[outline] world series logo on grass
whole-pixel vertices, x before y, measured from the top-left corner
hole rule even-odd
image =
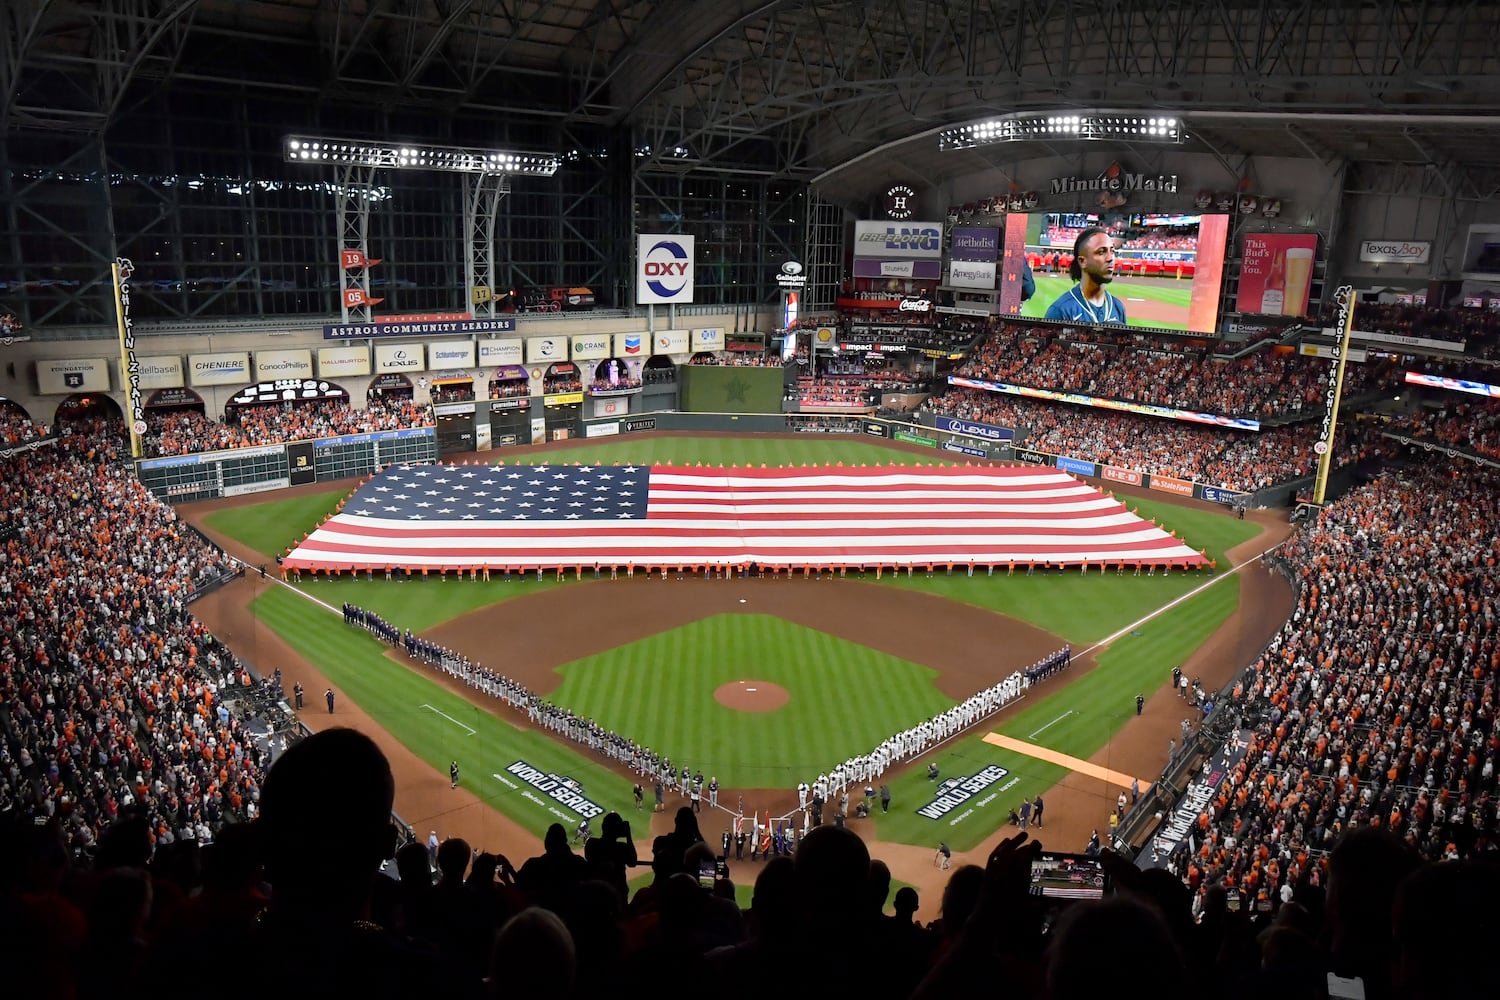
[[[988,765],[972,777],[961,776],[946,780],[939,787],[939,794],[930,802],[915,810],[917,814],[932,820],[938,820],[965,803],[985,789],[1007,777],[1009,773],[1007,769],[996,765]]]

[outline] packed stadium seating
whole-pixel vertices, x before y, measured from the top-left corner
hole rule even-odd
[[[238,703],[248,700],[252,679],[232,654],[191,617],[187,604],[193,592],[232,573],[232,563],[141,487],[122,455],[121,426],[101,423],[64,427],[58,443],[3,460],[5,576],[0,588],[0,683],[4,773],[0,773],[0,812],[52,816],[73,848],[91,849],[109,824],[131,814],[146,821],[154,843],[208,839],[221,823],[253,817],[266,750],[246,730]]]
[[[963,387],[951,387],[944,395],[930,398],[922,406],[929,412],[1025,430],[1024,446],[1139,471],[1199,481],[1248,492],[1310,474],[1317,461],[1312,449],[1318,427],[1306,424],[1278,427],[1255,432],[1223,429],[1199,424],[1030,399]],[[1351,428],[1340,424],[1335,453],[1346,461],[1355,446],[1361,455],[1369,445],[1362,440],[1356,445]]]
[[[1368,826],[1388,830],[1426,859],[1494,855],[1500,823],[1496,785],[1495,695],[1499,669],[1494,519],[1500,515],[1500,479],[1467,463],[1422,464],[1386,472],[1333,505],[1285,548],[1278,561],[1297,589],[1296,612],[1241,681],[1234,699],[1255,729],[1247,754],[1195,825],[1196,836],[1174,867],[1200,895],[1214,884],[1242,886],[1250,896],[1282,903],[1326,877],[1326,854],[1346,831]]]
[[[431,408],[408,400],[371,400],[365,409],[354,409],[346,403],[329,401],[289,405],[282,404],[239,407],[232,412],[233,423],[212,420],[199,413],[178,411],[147,418],[148,430],[141,443],[147,457],[183,454],[313,439],[321,437],[432,425]]]
[[[1500,460],[1500,400],[1485,399],[1468,402],[1450,397],[1443,397],[1439,406],[1401,415],[1386,425],[1388,430],[1447,447],[1461,448],[1494,460]]]
[[[1214,358],[1206,348],[1187,349],[1168,338],[1141,338],[1141,343],[1101,345],[1057,329],[1006,324],[997,328],[959,370],[959,374],[980,379],[1009,382],[1030,387],[1064,390],[1113,399],[1261,420],[1293,416],[1321,408],[1328,361],[1267,348],[1234,360]],[[1360,396],[1382,386],[1395,386],[1394,373],[1386,364],[1348,365],[1344,385],[1345,399]]]

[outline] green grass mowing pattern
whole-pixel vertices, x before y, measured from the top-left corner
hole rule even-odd
[[[892,784],[893,811],[875,820],[880,838],[934,847],[943,838],[956,850],[968,850],[985,840],[1024,799],[1045,791],[1068,773],[1063,768],[983,742],[982,735],[993,730],[1086,760],[1101,749],[1133,715],[1136,693],[1150,694],[1169,681],[1172,667],[1181,663],[1226,620],[1238,604],[1238,577],[1224,580],[1141,627],[1138,634],[1124,635],[1100,655],[1097,667],[1064,688],[1027,707],[996,730],[988,726],[930,758],[938,762],[941,779],[974,773],[992,763],[1009,770],[1009,776],[940,820],[930,820],[915,813],[935,796],[935,786],[926,779],[924,766],[916,767]],[[1106,832],[1109,812],[1120,789],[1111,787],[1108,799],[1100,798],[1096,815],[1099,829]],[[1143,791],[1156,776],[1155,768],[1139,768]],[[1079,851],[1085,844],[1048,844],[1054,850]],[[1167,749],[1164,742],[1158,760],[1165,762]],[[1044,832],[1035,835],[1046,842]]]
[[[338,488],[211,512],[203,519],[211,528],[247,546],[271,560],[301,538],[304,532],[310,533],[326,516],[335,512],[338,502],[348,495],[349,489]]]
[[[558,668],[564,680],[549,700],[632,737],[683,766],[717,776],[722,785],[743,788],[791,788],[855,754],[866,752],[891,734],[954,704],[934,686],[936,671],[773,616],[750,614],[715,615]],[[772,682],[788,690],[791,699],[777,710],[749,713],[726,708],[713,698],[717,687],[741,680]]]
[[[442,775],[451,760],[459,760],[463,786],[540,837],[552,822],[561,822],[571,835],[581,816],[506,774],[514,788],[493,777],[519,758],[546,772],[569,776],[581,783],[589,800],[629,818],[634,815],[630,783],[593,758],[575,752],[535,730],[524,731],[439,686],[419,671],[384,656],[386,647],[365,632],[344,625],[338,616],[279,586],[268,591],[254,603],[255,613],[327,676],[339,696],[352,699],[380,725]],[[316,707],[322,700],[315,692],[309,701]],[[509,712],[496,702],[496,712]]]
[[[1174,572],[1165,576],[1117,576],[1113,570],[1101,575],[1096,571],[1085,577],[1076,571],[1050,574],[985,576],[980,570],[972,578],[962,571],[949,576],[941,572],[929,580],[921,570],[909,578],[904,574],[883,577],[882,583],[926,592],[991,610],[1025,621],[1081,646],[1102,639],[1199,586],[1208,579],[1206,573]],[[1128,497],[1124,502],[1143,517],[1168,526],[1195,549],[1204,550],[1223,568],[1229,566],[1224,553],[1258,533],[1259,526],[1217,512],[1175,506],[1164,502]]]
[[[644,465],[665,464],[719,466],[837,465],[864,465],[960,464],[940,457],[947,454],[934,449],[930,458],[851,436],[809,436],[807,441],[753,434],[712,438],[665,435],[621,439],[593,445],[568,447],[512,458],[499,451],[491,454],[493,462],[540,464],[546,461],[586,464],[614,463]]]

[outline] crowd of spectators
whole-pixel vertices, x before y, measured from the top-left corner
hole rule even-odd
[[[612,381],[607,378],[595,378],[590,384],[589,388],[591,392],[608,392],[642,388],[643,380],[626,372]]]
[[[184,454],[274,444],[333,436],[433,425],[432,408],[404,399],[370,399],[364,409],[355,409],[343,400],[246,406],[231,408],[224,422],[212,420],[198,412],[179,410],[149,415],[142,443],[146,457]]]
[[[850,434],[859,433],[863,427],[863,421],[860,417],[815,416],[788,414],[786,418],[786,426],[788,431],[796,433],[817,433]]]
[[[677,379],[676,366],[646,367],[642,370],[644,384],[658,385],[675,383]]]
[[[32,420],[22,411],[15,407],[7,406],[0,410],[0,445],[10,447],[41,439],[47,435],[48,429],[46,425]]]
[[[876,405],[878,394],[860,378],[799,378],[794,386],[787,387],[784,398],[801,406],[871,408]]]
[[[113,822],[134,816],[154,844],[208,840],[222,823],[253,817],[268,749],[253,738],[240,713],[252,686],[250,673],[188,611],[195,592],[234,573],[234,563],[198,535],[139,484],[128,461],[120,424],[97,421],[62,426],[57,443],[1,460],[3,571],[0,590],[0,814],[53,819],[66,847],[90,852]]]
[[[1459,462],[1424,462],[1419,466],[1388,470],[1326,509],[1285,547],[1278,561],[1297,589],[1295,613],[1234,689],[1231,703],[1254,728],[1248,751],[1195,823],[1195,834],[1172,866],[1200,895],[1216,883],[1241,889],[1246,897],[1277,905],[1297,899],[1329,875],[1327,853],[1350,831],[1367,827],[1390,832],[1415,856],[1433,859],[1496,856],[1500,819],[1495,773],[1500,747],[1495,726],[1496,686],[1500,671],[1500,600],[1495,572],[1500,550],[1493,527],[1500,514],[1500,478]]]
[[[492,400],[497,399],[525,397],[530,393],[529,380],[521,378],[519,379],[493,380],[489,383],[488,398]]]
[[[778,354],[765,354],[753,351],[724,351],[716,353],[701,353],[692,357],[689,363],[693,365],[708,365],[746,367],[783,367],[786,361]],[[805,357],[807,352],[801,351],[801,355]]]
[[[1198,481],[1242,491],[1252,491],[1310,474],[1316,467],[1315,443],[1318,427],[1309,423],[1252,431],[1230,430],[1207,425],[1019,397],[963,387],[950,387],[945,394],[925,400],[923,409],[936,414],[1018,429],[1025,447],[1152,474]],[[1340,424],[1334,452],[1341,463],[1373,447],[1347,425]]]
[[[995,330],[960,369],[960,374],[975,378],[1073,392],[1105,398],[1265,421],[1322,409],[1329,361],[1278,349],[1262,349],[1236,359],[1217,358],[1206,348],[1184,352],[1174,344],[1146,341],[1140,346],[1095,343],[1061,330],[1005,324]],[[1400,371],[1384,363],[1346,365],[1343,395],[1347,399],[1399,385]]]
[[[1480,399],[1472,402],[1444,395],[1436,407],[1423,407],[1413,412],[1399,415],[1388,423],[1385,429],[1423,441],[1466,450],[1489,459],[1500,461],[1500,399]]]
[[[582,382],[578,377],[555,376],[545,377],[543,390],[545,394],[582,392],[584,387]]]
[[[452,383],[441,385],[434,385],[429,393],[432,403],[436,404],[473,401],[475,397],[473,382],[465,383]]]

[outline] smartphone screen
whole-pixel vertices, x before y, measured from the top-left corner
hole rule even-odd
[[[1239,912],[1241,909],[1241,898],[1240,891],[1236,888],[1230,888],[1226,890],[1227,908],[1229,912]]]
[[[715,862],[704,862],[700,864],[698,876],[698,881],[701,888],[710,890],[714,888],[717,867]]]
[[[1033,859],[1031,869],[1030,894],[1049,899],[1070,900],[1103,898],[1108,888],[1109,880],[1100,860],[1082,855],[1043,852]]]

